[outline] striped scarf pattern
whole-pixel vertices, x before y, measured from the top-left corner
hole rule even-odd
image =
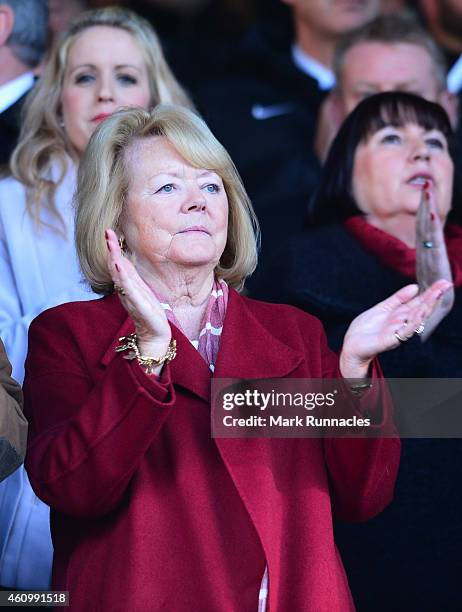
[[[225,281],[221,279],[215,279],[213,285],[202,321],[201,322],[199,335],[197,339],[190,341],[204,359],[212,372],[214,371],[219,348],[220,338],[222,331],[227,307],[229,291],[228,287]],[[164,309],[168,320],[184,333],[182,327],[169,304],[159,298],[161,305]]]

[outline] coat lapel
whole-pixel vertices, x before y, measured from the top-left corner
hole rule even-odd
[[[240,379],[278,378],[286,376],[296,368],[304,358],[301,354],[279,340],[265,327],[261,324],[246,301],[235,290],[230,290],[227,310],[214,377]],[[177,357],[166,367],[170,367],[173,383],[182,387],[210,403],[210,386],[212,374],[204,360],[183,333],[171,324],[173,338],[177,340]],[[114,327],[116,331],[111,342],[101,358],[101,366],[106,367],[116,357],[115,348],[119,343],[119,338],[134,332],[134,326],[132,320],[126,313],[116,296],[110,296],[110,310],[114,317]]]
[[[241,297],[236,291],[230,290],[227,310],[214,377],[219,378],[244,378],[248,379],[269,378],[277,378],[286,376],[296,368],[303,359],[302,355],[275,337],[267,328],[263,326],[253,312],[246,299]]]

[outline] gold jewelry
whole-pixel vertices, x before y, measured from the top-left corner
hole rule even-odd
[[[122,252],[125,252],[127,249],[126,242],[124,236],[119,236],[118,239],[118,243],[120,248]]]
[[[115,352],[120,352],[128,350],[131,352],[124,358],[131,360],[136,358],[139,364],[146,369],[146,374],[153,374],[155,368],[159,365],[172,361],[176,356],[177,352],[175,339],[171,339],[166,352],[164,356],[159,358],[148,357],[141,354],[137,343],[137,336],[135,332],[126,336],[120,337],[119,342],[123,343],[115,348]]]
[[[399,335],[398,331],[395,331],[394,334],[395,337],[401,344],[407,341],[409,339],[407,338],[403,338]]]
[[[115,284],[114,285],[114,291],[118,293],[123,296],[127,295],[126,294],[125,291],[122,287]]]

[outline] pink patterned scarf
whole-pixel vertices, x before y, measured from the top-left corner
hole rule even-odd
[[[219,348],[220,338],[222,332],[228,301],[229,288],[224,280],[215,278],[212,289],[200,327],[199,337],[191,342],[205,360],[212,372],[214,371]],[[184,333],[182,328],[170,305],[161,296],[157,295],[160,302],[166,313],[168,320]]]

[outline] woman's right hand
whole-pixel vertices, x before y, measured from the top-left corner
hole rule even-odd
[[[161,357],[166,353],[171,337],[171,330],[165,312],[156,296],[140,276],[135,267],[123,254],[120,248],[117,236],[113,230],[107,229],[105,234],[108,251],[108,268],[121,302],[134,322],[138,347],[142,355],[155,358]]]
[[[427,183],[422,191],[422,196],[416,220],[416,274],[420,293],[422,293],[437,280],[442,279],[452,282],[452,275],[444,238],[444,228],[437,212],[434,196]],[[454,288],[450,287],[444,294],[426,323],[425,330],[420,338],[424,341],[430,336],[440,322],[450,311],[454,302]]]

